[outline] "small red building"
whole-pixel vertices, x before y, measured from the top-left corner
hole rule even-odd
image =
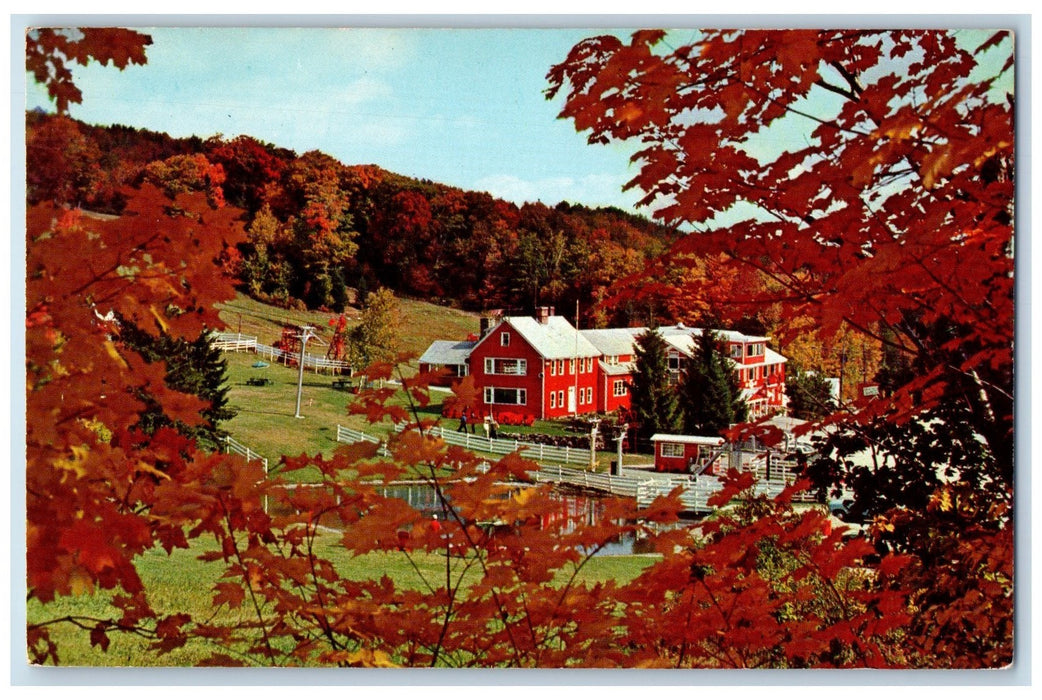
[[[655,459],[655,470],[659,472],[692,473],[700,473],[703,465],[703,460],[709,460],[713,455],[713,448],[721,448],[726,443],[722,437],[708,437],[684,435],[663,434],[659,433],[652,436],[651,440],[654,445]]]

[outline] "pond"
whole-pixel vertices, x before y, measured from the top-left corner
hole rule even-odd
[[[560,505],[558,509],[543,517],[541,525],[545,527],[552,523],[565,522],[564,531],[569,532],[582,525],[597,525],[603,521],[605,509],[605,498],[593,494],[555,491],[552,498]],[[426,484],[403,484],[386,487],[383,491],[384,495],[404,500],[413,508],[432,517],[436,515],[444,518],[444,510],[433,487]],[[597,552],[596,556],[644,554],[651,553],[650,546],[645,540],[636,538],[632,535],[625,535],[610,543]],[[675,525],[680,527],[697,524],[692,520],[681,520]]]

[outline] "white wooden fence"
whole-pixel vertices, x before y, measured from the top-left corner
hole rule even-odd
[[[259,343],[256,337],[233,333],[215,334],[210,342],[218,350],[238,352],[252,352],[268,358],[272,362],[297,362],[301,353],[290,353],[273,346]],[[347,362],[312,355],[304,353],[304,368],[318,372],[323,371],[351,374],[351,365]]]
[[[568,464],[589,464],[591,457],[589,449],[561,447],[501,438],[494,438],[446,428],[440,425],[430,428],[429,434],[439,437],[449,444],[460,446],[470,450],[494,454],[509,454],[520,450],[526,458],[536,461],[547,461]],[[396,426],[395,431],[400,433],[401,427]]]
[[[389,456],[389,452],[384,441],[377,437],[370,435],[363,432],[345,427],[338,424],[336,427],[336,441],[351,444],[361,442],[372,442],[380,445],[378,452],[381,456]]]
[[[722,488],[722,481],[716,476],[630,472],[620,475],[573,468],[561,465],[539,464],[534,476],[536,482],[564,484],[636,499],[638,506],[647,508],[657,496],[667,496],[676,486],[682,489],[680,499],[686,511],[706,513],[714,510],[708,504],[708,499]],[[743,462],[746,468],[755,472],[757,480],[752,489],[753,494],[774,497],[794,482],[796,465],[795,461],[770,458],[770,470],[765,454]],[[551,448],[543,445],[482,437],[436,427],[431,433],[449,443],[484,452],[502,454],[533,448]],[[381,444],[380,454],[387,456],[386,445],[378,437],[337,425],[337,441],[348,443],[367,441]],[[552,448],[559,451],[559,456],[582,456],[582,461],[588,461],[589,451]],[[805,493],[797,496],[796,501],[814,501],[813,495]],[[538,463],[539,458],[530,453],[525,456]],[[403,429],[396,425],[396,433]]]
[[[260,460],[266,473],[268,469],[268,460],[244,445],[243,445],[230,436],[225,436],[223,440],[225,447],[225,452],[238,454],[245,457],[247,461]]]
[[[650,481],[645,476],[619,475],[576,469],[560,466],[541,465],[535,476],[538,482],[561,483],[584,488],[602,491],[616,495],[636,498],[641,493],[641,489]]]

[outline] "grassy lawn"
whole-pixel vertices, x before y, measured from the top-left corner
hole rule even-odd
[[[362,416],[348,415],[347,406],[356,399],[353,393],[332,388],[333,376],[305,372],[301,401],[301,418],[295,418],[298,370],[273,363],[264,368],[252,368],[254,361],[268,359],[249,353],[228,353],[229,404],[237,411],[236,417],[221,425],[232,437],[275,464],[281,455],[318,454],[328,455],[336,448],[336,424],[381,437],[389,435],[393,427],[388,423],[369,425]],[[254,336],[264,345],[280,339],[283,324],[312,324],[329,339],[328,322],[335,313],[279,309],[241,294],[219,308],[228,331]],[[478,317],[474,314],[411,299],[401,299],[402,322],[402,350],[420,355],[434,339],[461,339],[478,330]],[[531,427],[500,426],[501,437],[508,438],[517,432],[537,432],[549,435],[570,435],[562,421],[538,421]],[[447,394],[434,390],[431,404],[419,412],[424,419],[438,419],[441,414],[441,399]],[[598,452],[597,469],[606,471],[616,456],[614,451]],[[624,455],[624,464],[650,463],[651,456]],[[246,380],[262,377],[272,380],[269,386],[249,386]],[[358,322],[360,311],[350,307],[345,313],[351,325]],[[404,372],[408,377],[416,368],[414,363]],[[451,421],[445,425],[454,429],[457,425]]]
[[[355,393],[332,388],[333,376],[306,371],[304,376],[301,397],[301,418],[295,418],[297,387],[299,374],[297,368],[283,366],[253,353],[225,353],[228,366],[229,404],[238,414],[220,426],[239,442],[268,459],[273,467],[281,455],[317,454],[330,455],[336,446],[336,428],[337,424],[383,438],[391,434],[393,426],[388,422],[368,424],[364,416],[348,414],[348,406],[357,399]],[[562,423],[541,421],[530,427],[501,426],[500,437],[509,439],[514,432],[542,432],[546,434],[566,434]],[[431,403],[418,411],[422,419],[440,419],[442,400],[446,393],[436,390],[431,392]],[[597,462],[599,470],[607,470],[610,462],[616,458],[616,452],[598,452]],[[651,456],[624,455],[624,464],[651,462]],[[253,386],[246,384],[250,378],[268,378],[272,383],[266,386]],[[448,420],[443,424],[449,429],[456,429],[456,421]],[[255,368],[251,365],[260,360],[268,363],[267,367]],[[405,396],[401,392],[394,402],[405,404]]]
[[[330,455],[335,448],[337,423],[381,438],[391,434],[391,423],[369,425],[363,416],[349,415],[348,406],[357,399],[355,393],[332,388],[333,376],[305,372],[301,397],[301,418],[295,418],[298,377],[297,368],[283,366],[252,353],[227,353],[229,404],[238,414],[221,425],[233,438],[268,459],[273,468],[281,455],[317,454]],[[191,549],[168,555],[159,549],[140,557],[139,568],[154,607],[162,614],[186,612],[196,619],[235,624],[246,611],[213,610],[211,588],[225,567],[220,563],[203,563],[196,558],[205,548],[196,542]],[[107,653],[89,644],[89,632],[64,622],[51,630],[59,646],[63,666],[191,666],[222,649],[201,641],[163,656],[148,651],[146,642],[129,634],[112,636]],[[443,581],[446,560],[437,555],[417,555],[411,563],[398,551],[351,557],[331,533],[322,540],[319,554],[332,560],[344,577],[369,580],[386,575],[402,587],[425,588],[424,581]],[[228,331],[256,336],[260,342],[270,344],[280,337],[283,324],[311,324],[324,331],[333,313],[290,311],[268,306],[241,295],[220,309]],[[433,339],[462,338],[477,330],[477,316],[412,300],[401,300],[403,319],[403,351],[422,353]],[[118,614],[106,592],[61,599],[45,605],[29,600],[27,615],[30,623],[74,616],[109,618]],[[602,556],[593,558],[580,573],[580,582],[629,581],[654,560],[641,556]],[[434,391],[431,404],[420,411],[422,418],[440,418],[442,392]],[[541,422],[523,430],[565,435],[563,423]],[[605,470],[615,453],[599,453],[599,467]],[[262,377],[271,381],[267,386],[251,386],[247,380]],[[348,318],[357,323],[358,309],[348,310]],[[296,473],[294,479],[309,481],[307,473]],[[259,359],[267,363],[267,367],[253,367]],[[405,403],[404,393],[394,400]],[[504,425],[503,438],[511,431]]]
[[[327,343],[331,335],[329,320],[339,315],[333,312],[287,310],[264,304],[240,293],[235,299],[219,306],[220,317],[225,323],[227,332],[240,332],[245,335],[256,336],[259,342],[269,345],[281,338],[283,325],[313,325]],[[406,298],[399,298],[402,321],[400,332],[402,352],[422,354],[434,339],[463,339],[479,330],[479,318],[476,314]],[[349,307],[345,312],[349,329],[358,323],[361,313],[358,308]]]
[[[177,550],[169,556],[161,550],[152,551],[139,558],[139,568],[149,594],[150,603],[162,614],[188,612],[196,621],[209,620],[219,623],[234,623],[246,618],[247,607],[234,611],[213,609],[211,588],[225,567],[222,562],[204,563],[196,557],[208,548],[197,542],[188,550]],[[213,644],[197,640],[164,656],[148,651],[147,642],[132,635],[112,635],[107,653],[89,643],[89,632],[66,623],[52,627],[52,636],[58,643],[60,661],[63,666],[194,666],[212,653],[228,651]],[[342,575],[354,580],[377,579],[387,574],[400,588],[426,589],[423,578],[437,586],[445,580],[445,560],[441,555],[413,554],[413,564],[400,552],[376,553],[353,557],[341,547],[334,534],[323,536],[317,554],[331,560]],[[34,600],[28,603],[27,618],[30,623],[72,616],[108,618],[118,614],[105,593],[60,599],[45,606]],[[655,560],[644,556],[602,556],[591,559],[579,574],[579,581],[591,584],[608,579],[623,583],[630,581]]]
[[[301,394],[301,419],[295,416],[299,369],[272,363],[263,368],[253,368],[253,364],[259,360],[269,361],[254,353],[226,353],[225,357],[228,365],[229,406],[236,411],[236,416],[220,426],[235,439],[268,459],[272,466],[282,454],[297,455],[302,453],[330,455],[336,445],[336,424],[375,434],[388,435],[391,425],[367,425],[364,417],[348,415],[348,406],[356,396],[348,391],[333,389],[331,375],[305,372]],[[273,382],[266,386],[250,386],[246,381],[252,378],[264,378]]]

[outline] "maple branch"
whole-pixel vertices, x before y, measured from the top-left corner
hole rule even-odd
[[[836,120],[826,120],[781,102],[777,99],[759,89],[755,85],[739,79],[739,83],[752,92],[758,95],[763,99],[777,106],[786,112],[800,116],[840,133],[845,133],[863,137],[870,137],[871,133],[860,130],[853,127],[843,127],[837,124]]]
[[[331,511],[333,509],[324,509],[313,519],[314,527],[305,527],[306,553],[310,574],[318,603],[318,609],[314,614],[318,621],[319,626],[333,650],[339,650],[343,648],[336,638],[334,630],[325,613],[326,603],[322,585],[318,579],[316,568],[316,560],[314,546],[318,531],[318,524],[323,514]]]
[[[231,543],[235,558],[241,570],[241,574],[245,579],[246,588],[248,592],[261,629],[263,641],[267,650],[267,656],[272,659],[276,658],[264,619],[263,613],[252,584],[249,579],[248,568],[243,558],[237,542],[233,536],[234,530],[231,520],[231,515],[224,498],[218,495],[216,499],[221,506],[224,524],[227,529],[227,535]]]
[[[713,606],[720,614],[725,625],[730,626],[730,615],[721,605],[714,592],[710,587],[705,579],[701,565],[694,564],[690,569],[691,575],[694,579],[700,583],[705,590]],[[730,655],[735,651],[729,648],[723,650],[728,661],[730,663],[736,667],[744,667],[744,660],[739,656],[739,664]]]
[[[833,85],[822,79],[815,81],[817,85],[842,96],[852,101],[857,101],[864,89],[860,84],[855,75],[851,73],[837,60],[828,62],[844,79],[849,87],[843,88]]]
[[[66,615],[36,623],[27,623],[26,627],[27,631],[33,631],[64,623],[68,623],[84,630],[94,630],[99,623],[105,625],[112,631],[131,633],[144,638],[152,640],[157,638],[155,629],[139,625],[128,625],[111,618],[101,618],[84,615]]]

